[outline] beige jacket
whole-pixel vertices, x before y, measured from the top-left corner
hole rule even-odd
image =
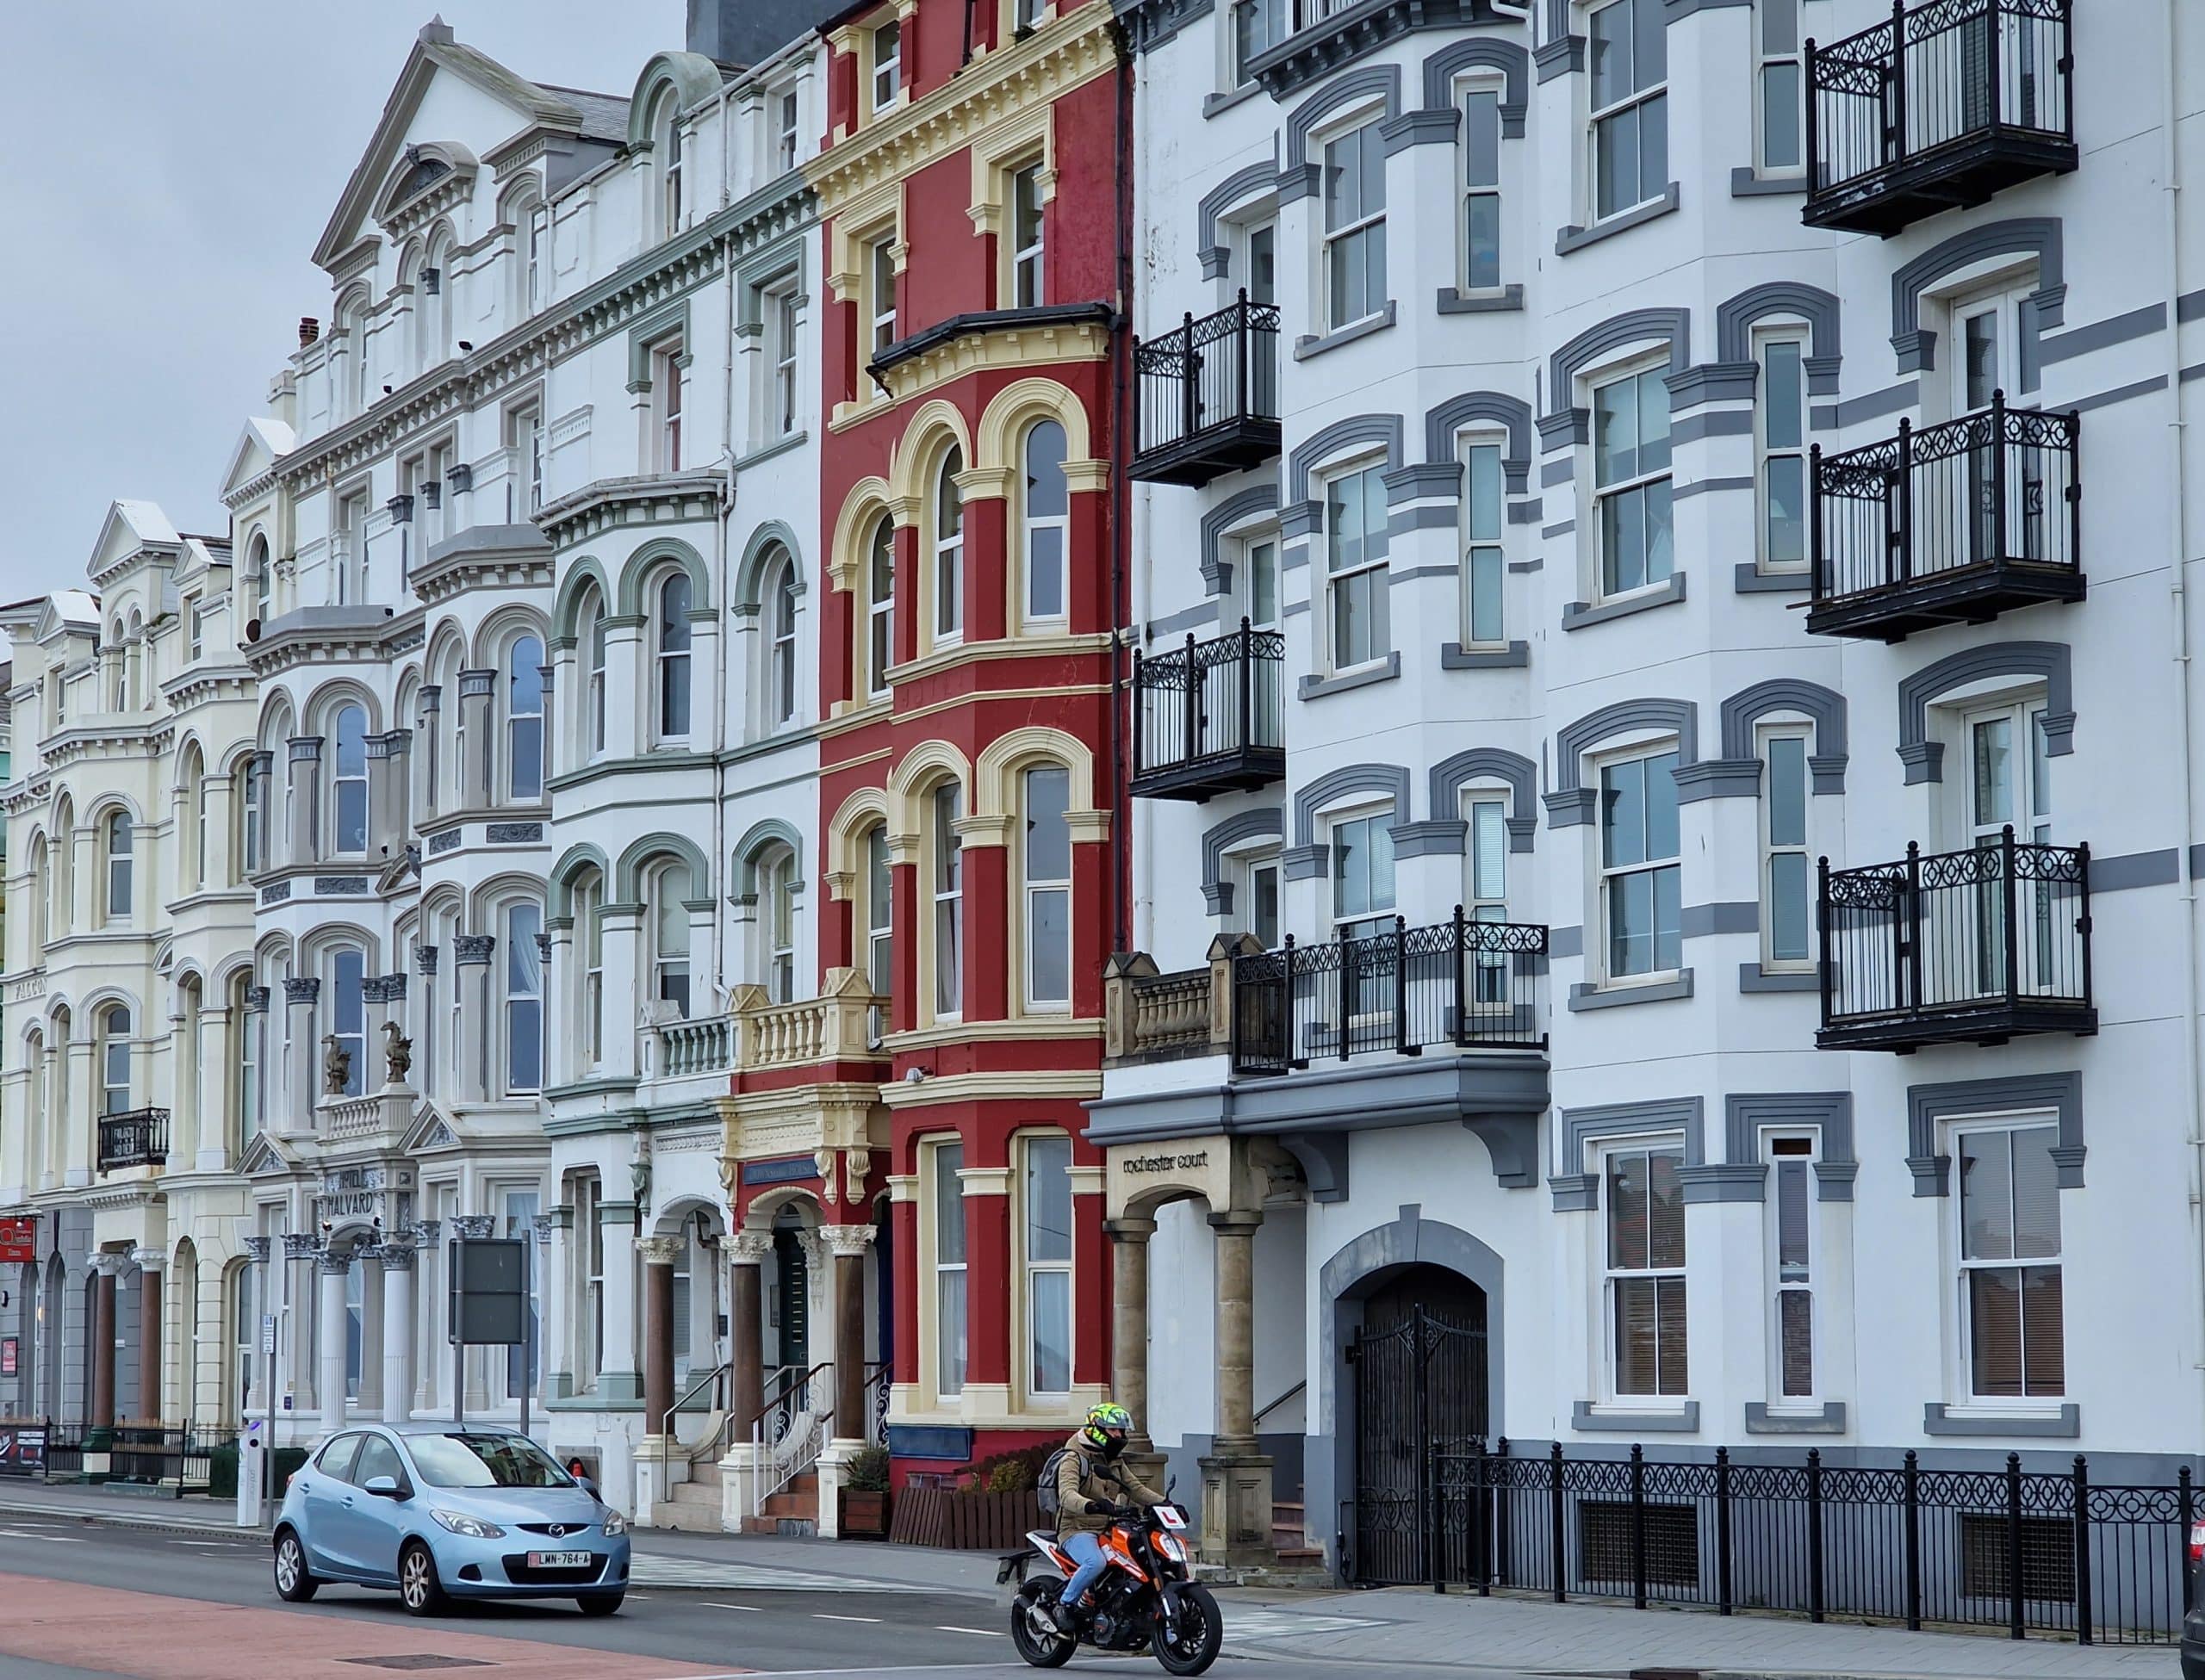
[[[1130,1504],[1152,1505],[1165,1503],[1165,1496],[1140,1483],[1123,1460],[1109,1461],[1084,1440],[1084,1430],[1076,1430],[1066,1442],[1067,1451],[1057,1467],[1058,1536],[1059,1540],[1078,1532],[1102,1534],[1111,1523],[1107,1515],[1088,1511],[1090,1500],[1112,1505]]]

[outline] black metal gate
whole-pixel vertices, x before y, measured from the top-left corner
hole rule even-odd
[[[1382,1313],[1376,1300],[1347,1351],[1353,1386],[1357,1435],[1353,1547],[1346,1566],[1354,1579],[1374,1584],[1419,1584],[1433,1579],[1434,1473],[1440,1458],[1469,1453],[1488,1433],[1488,1352],[1482,1293],[1464,1282],[1438,1305],[1413,1295],[1398,1316]]]

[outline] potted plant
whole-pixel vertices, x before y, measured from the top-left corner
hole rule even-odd
[[[840,1533],[844,1537],[882,1538],[888,1533],[890,1455],[884,1447],[869,1444],[853,1454],[845,1463],[839,1502]]]

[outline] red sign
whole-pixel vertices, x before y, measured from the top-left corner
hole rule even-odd
[[[34,1262],[36,1259],[36,1217],[0,1218],[0,1263],[16,1262]]]

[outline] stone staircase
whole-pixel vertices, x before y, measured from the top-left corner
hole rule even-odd
[[[707,1460],[692,1464],[689,1479],[671,1489],[668,1499],[660,1502],[654,1511],[655,1527],[687,1532],[719,1534],[724,1532],[721,1467],[716,1461]]]
[[[764,1515],[743,1519],[743,1533],[786,1537],[814,1537],[818,1531],[819,1488],[817,1472],[806,1471],[794,1477],[786,1487],[766,1499]]]
[[[1274,1502],[1271,1541],[1281,1569],[1289,1571],[1321,1569],[1323,1551],[1309,1544],[1304,1503],[1298,1502]]]

